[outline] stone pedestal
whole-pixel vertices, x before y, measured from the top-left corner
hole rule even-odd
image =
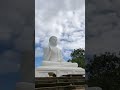
[[[37,68],[36,67],[35,73],[35,77],[49,77],[48,73],[51,72],[55,73],[57,77],[59,77],[63,75],[72,74],[78,74],[85,75],[85,70],[83,68],[77,67],[59,67],[55,66],[57,67],[53,66],[41,66]]]

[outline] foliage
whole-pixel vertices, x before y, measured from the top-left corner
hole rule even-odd
[[[71,58],[73,59],[69,60],[67,61],[69,62],[74,62],[78,63],[78,67],[79,67],[85,68],[85,50],[80,48],[81,49],[75,49],[77,50],[74,49],[71,54]]]
[[[103,88],[103,90],[120,90],[120,57],[119,53],[118,55],[115,53],[106,52],[106,53],[99,55],[94,55],[93,59],[90,59],[90,63],[86,65],[86,70],[88,77],[89,75],[88,79],[89,77],[88,84],[90,86],[99,86]]]

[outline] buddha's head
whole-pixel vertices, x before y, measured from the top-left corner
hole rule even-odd
[[[49,40],[49,41],[50,46],[54,46],[53,47],[57,46],[57,37],[55,36],[51,36]]]

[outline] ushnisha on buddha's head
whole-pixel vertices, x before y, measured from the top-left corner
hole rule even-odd
[[[57,46],[57,37],[55,36],[51,36],[49,40],[49,45],[53,47]]]

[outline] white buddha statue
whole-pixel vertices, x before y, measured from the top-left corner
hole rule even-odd
[[[57,66],[70,67],[78,67],[78,64],[77,63],[65,62],[62,57],[62,52],[61,51],[57,46],[57,37],[53,36],[51,36],[49,40],[49,46],[44,48],[44,59],[42,63],[42,66],[55,66],[59,67]]]

